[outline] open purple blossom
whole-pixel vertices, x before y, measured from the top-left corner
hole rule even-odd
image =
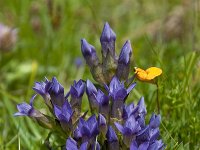
[[[17,108],[19,112],[15,113],[14,116],[27,116],[33,119],[37,122],[42,126],[46,128],[47,128],[51,129],[54,125],[54,123],[53,123],[51,118],[45,115],[39,111],[35,109],[34,110],[33,104],[34,98],[37,96],[35,95],[31,98],[30,103],[31,104],[28,104],[24,102],[20,104],[17,105]]]
[[[82,97],[84,93],[85,89],[85,83],[81,80],[77,81],[79,82],[74,81],[74,83],[71,87],[68,95],[71,95],[71,99],[70,104],[71,104],[73,109],[77,109],[75,111],[79,114],[80,114],[82,101]]]
[[[120,82],[118,78],[115,76],[114,76],[110,83],[109,88],[106,84],[105,86],[107,90],[109,93],[109,94],[112,98],[112,109],[111,111],[112,117],[115,117],[120,119],[122,116],[123,108],[125,100],[125,99],[132,89],[135,87],[136,83],[131,84],[129,87],[129,88],[126,89],[123,82]]]
[[[125,122],[131,115],[136,113],[138,109],[138,106],[134,107],[134,103],[132,103],[128,105],[124,104],[123,112],[122,117]]]
[[[48,91],[51,85],[51,81],[50,81],[47,79],[43,82],[44,81],[40,82],[35,82],[35,84],[33,88],[33,90],[37,93],[42,96],[47,106],[48,106],[51,110],[52,108],[53,107],[51,102],[50,99],[51,101],[50,94],[49,95]]]
[[[71,87],[70,91],[71,97],[75,98],[79,98],[83,96],[85,88],[85,83],[81,80],[77,81],[79,82],[74,81],[74,83]]]
[[[82,140],[83,141],[94,140],[98,134],[99,132],[98,127],[98,123],[96,119],[96,117],[97,116],[93,115],[86,121],[84,119],[80,118],[79,123],[77,127],[74,132],[74,135],[76,139],[77,139],[81,138]]]
[[[141,130],[141,128],[138,122],[136,121],[134,116],[133,115],[128,118],[123,126],[120,124],[116,122],[115,123],[116,128],[118,129],[123,136],[123,140],[126,145],[129,146],[131,142],[134,138],[135,141],[137,133]]]
[[[154,128],[154,129],[159,127],[161,120],[161,116],[160,115],[156,115],[153,113],[150,119],[149,124],[150,128]]]
[[[80,148],[78,148],[78,144],[73,138],[69,137],[66,142],[66,150],[87,150],[88,142],[85,142],[80,145]]]
[[[54,111],[55,115],[60,122],[61,125],[64,131],[69,132],[70,130],[71,128],[72,130],[72,119],[73,111],[70,105],[67,100],[66,100],[63,105],[64,106],[60,107],[56,105],[54,105]]]

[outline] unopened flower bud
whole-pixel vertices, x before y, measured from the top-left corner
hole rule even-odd
[[[112,30],[107,22],[106,22],[103,29],[100,39],[101,44],[102,48],[102,55],[103,73],[104,77],[107,83],[109,83],[116,71],[117,65],[117,58],[115,52],[115,45],[116,35],[113,30]]]
[[[121,80],[127,80],[129,73],[130,65],[130,61],[132,53],[132,50],[130,41],[128,39],[124,45],[121,50],[121,52],[119,56],[118,62],[117,73],[117,77]]]

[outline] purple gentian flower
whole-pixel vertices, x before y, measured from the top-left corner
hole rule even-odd
[[[70,104],[71,104],[73,109],[77,109],[74,111],[77,111],[78,115],[79,114],[81,110],[82,98],[83,95],[85,90],[85,83],[81,80],[77,81],[79,82],[74,81],[74,84],[71,86],[69,94],[71,95],[71,99]]]
[[[43,99],[44,99],[47,106],[48,106],[51,110],[53,106],[52,105],[51,101],[50,101],[51,99],[49,94],[48,91],[51,85],[51,80],[50,82],[47,78],[45,81],[46,82],[35,82],[35,87],[34,85],[33,90],[43,97]]]
[[[78,144],[73,138],[69,137],[66,142],[66,150],[87,150],[88,142],[85,142],[80,145],[80,148],[78,148]]]
[[[134,116],[133,115],[129,117],[126,121],[123,127],[121,124],[120,124],[116,122],[115,123],[116,128],[120,131],[123,136],[123,140],[126,145],[129,146],[132,140],[135,140],[136,138],[137,133],[141,130],[141,129],[138,122],[136,121]]]
[[[24,102],[20,104],[17,105],[17,108],[19,112],[15,113],[14,116],[27,116],[35,120],[42,126],[46,128],[50,128],[49,129],[53,128],[54,124],[52,120],[53,119],[43,114],[39,111],[33,108],[33,104],[34,98],[37,96],[35,95],[31,98],[30,103],[31,104],[28,104]]]
[[[100,39],[101,44],[102,48],[102,52],[101,50],[102,56],[103,74],[105,79],[108,84],[114,75],[116,71],[117,65],[117,57],[115,53],[115,45],[116,35],[113,30],[112,30],[107,22],[106,22],[103,29]]]
[[[112,30],[107,22],[104,25],[104,26],[100,39],[101,44],[102,48],[102,52],[103,58],[105,58],[108,56],[106,55],[110,53],[113,58],[115,57],[115,45],[116,35],[113,30]]]
[[[119,79],[115,76],[114,76],[110,83],[109,89],[107,85],[105,85],[105,87],[108,91],[110,96],[111,96],[113,101],[112,102],[112,108],[111,113],[112,117],[114,117],[120,119],[122,116],[123,108],[125,100],[125,99],[132,89],[135,87],[136,83],[131,84],[129,88],[127,89],[125,88],[124,83],[119,81]]]
[[[73,111],[70,105],[67,100],[66,100],[63,105],[64,106],[60,107],[56,105],[54,105],[54,111],[55,115],[60,122],[61,125],[64,131],[69,132],[70,132],[70,131],[72,128],[72,119]]]
[[[160,115],[156,115],[153,113],[150,119],[149,124],[150,128],[153,128],[154,129],[159,127],[160,125],[161,120],[161,116]]]
[[[62,107],[64,103],[65,99],[64,94],[64,90],[63,86],[59,83],[55,77],[53,77],[50,85],[48,86],[50,86],[48,90],[48,92],[50,95],[52,104]]]
[[[121,50],[121,52],[119,56],[118,62],[117,73],[117,77],[121,80],[127,80],[128,78],[130,66],[130,61],[132,53],[132,50],[130,41],[128,39],[124,45]]]
[[[144,101],[144,97],[141,97],[136,107],[138,107],[136,112],[135,110],[134,113],[133,113],[136,119],[139,123],[141,128],[143,129],[145,126],[145,116],[147,112],[146,107]]]
[[[124,104],[123,113],[122,117],[125,122],[132,114],[135,114],[138,109],[138,106],[134,107],[134,103],[132,103],[128,105]]]
[[[95,111],[93,110],[98,109],[98,104],[96,99],[97,91],[97,90],[93,83],[89,80],[87,80],[86,83],[86,92],[89,102],[91,111]]]
[[[150,132],[150,141],[153,142],[159,137],[160,133],[159,128],[161,120],[161,116],[160,115],[156,115],[153,113],[151,117],[149,122]]]
[[[97,116],[93,115],[86,121],[82,118],[80,118],[79,123],[75,131],[74,130],[74,135],[76,139],[82,138],[82,141],[95,140],[95,139],[99,132],[98,127],[98,123],[96,119],[96,117]]]
[[[85,59],[87,64],[91,67],[97,66],[99,64],[99,60],[97,56],[95,48],[91,45],[84,39],[81,39],[81,50],[83,55]]]

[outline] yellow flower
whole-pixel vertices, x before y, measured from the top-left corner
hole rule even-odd
[[[153,81],[156,77],[161,75],[162,73],[162,69],[155,67],[151,67],[145,70],[144,70],[140,68],[135,67],[134,69],[135,69],[136,78],[139,80],[144,82],[148,82],[153,83]]]

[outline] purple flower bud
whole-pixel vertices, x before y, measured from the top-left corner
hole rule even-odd
[[[53,76],[52,81],[50,85],[50,89],[49,87],[48,92],[50,95],[52,104],[62,107],[64,103],[65,100],[64,95],[64,90],[63,86],[59,83],[55,77],[54,78]]]
[[[121,52],[119,56],[118,62],[117,73],[117,77],[121,80],[127,80],[128,78],[130,68],[130,64],[132,52],[131,44],[130,41],[126,41],[126,42],[123,47],[122,46]]]
[[[144,97],[141,97],[141,98],[138,103],[137,106],[138,104],[138,115],[141,116],[145,116],[147,112],[146,107],[144,101]]]
[[[101,42],[109,42],[117,40],[116,39],[116,35],[113,30],[112,30],[107,22],[104,24],[104,26],[100,39]]]
[[[88,97],[91,111],[93,111],[98,108],[98,103],[96,99],[97,91],[97,89],[96,88],[90,80],[87,80],[86,83],[86,93]]]
[[[91,45],[84,39],[81,39],[81,47],[82,53],[85,59],[87,64],[91,67],[94,67],[98,65],[99,64],[99,60],[97,56],[95,48]]]
[[[115,45],[116,35],[110,27],[108,23],[106,22],[103,29],[102,34],[100,38],[100,40],[102,48],[102,54],[103,70],[103,74],[106,80],[108,84],[114,75],[116,71],[117,65],[117,58],[115,52]]]

